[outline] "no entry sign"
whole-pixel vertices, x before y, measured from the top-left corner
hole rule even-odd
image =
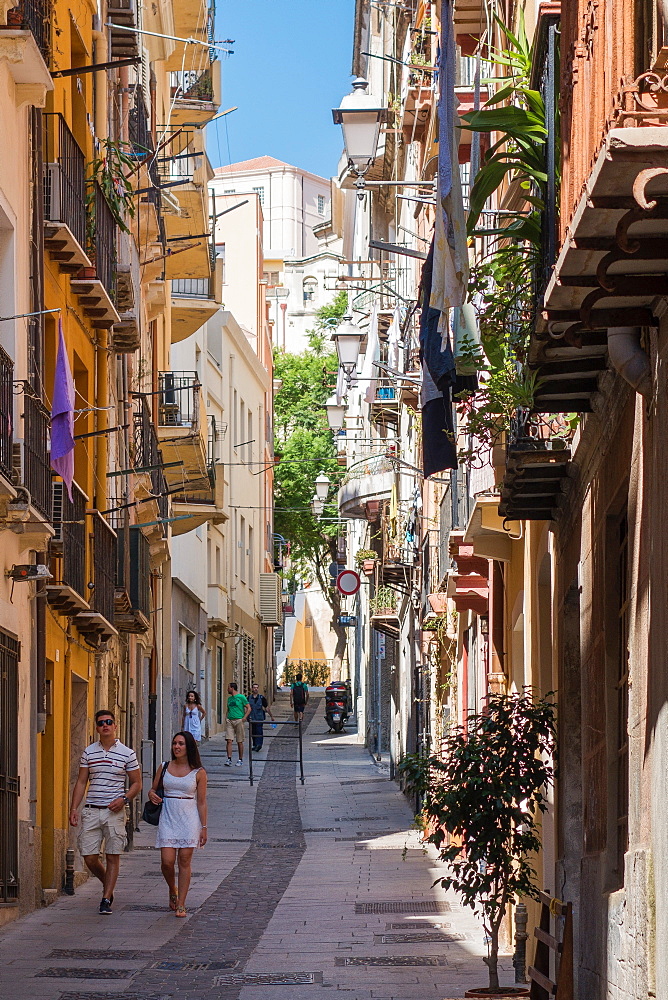
[[[336,582],[337,588],[342,595],[347,596],[352,596],[360,589],[360,577],[358,573],[353,570],[346,569],[338,574]]]

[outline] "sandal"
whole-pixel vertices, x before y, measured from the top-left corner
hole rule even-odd
[[[169,895],[169,906],[170,910],[174,911],[177,909],[178,899],[178,894],[170,892]]]
[[[186,908],[183,904],[179,904],[176,908],[176,914],[175,912],[176,917],[183,918],[187,916]]]

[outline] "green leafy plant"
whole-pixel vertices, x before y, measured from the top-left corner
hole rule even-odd
[[[132,172],[136,169],[136,159],[124,149],[125,144],[109,139],[100,140],[100,152],[89,165],[89,174],[86,186],[86,202],[88,213],[89,236],[95,232],[95,181],[99,185],[116,223],[123,232],[130,232],[126,220],[127,216],[134,217],[135,213],[134,191],[132,183],[125,171]]]
[[[547,182],[546,143],[547,133],[544,102],[541,94],[530,86],[534,50],[527,37],[521,9],[517,34],[512,33],[496,14],[495,19],[505,37],[507,48],[492,50],[492,62],[503,71],[487,82],[503,84],[480,110],[467,113],[461,117],[467,129],[485,134],[497,134],[498,138],[487,151],[470,193],[467,226],[470,235],[475,231],[481,211],[490,195],[499,188],[508,175],[519,182],[525,202],[539,210],[543,208],[543,199]],[[532,229],[532,236],[527,238],[536,238],[537,233]]]
[[[374,561],[378,559],[378,554],[372,550],[368,549],[359,549],[355,556],[355,561],[358,566],[364,562],[368,560],[374,560]]]
[[[375,595],[370,600],[370,607],[373,613],[377,614],[387,610],[396,611],[397,597],[395,591],[391,588],[386,586],[382,586],[377,588]]]
[[[489,954],[484,960],[488,967],[490,989],[498,988],[499,931],[509,904],[516,898],[537,896],[536,877],[531,859],[540,849],[540,815],[547,808],[545,795],[554,778],[553,758],[556,750],[556,706],[550,695],[535,699],[527,688],[521,693],[489,696],[486,711],[468,716],[466,727],[457,727],[444,737],[440,753],[428,756],[408,755],[399,766],[409,790],[421,796],[424,802],[423,816],[429,833],[426,839],[438,848],[441,860],[448,866],[447,873],[435,882],[459,893],[464,904],[481,914],[489,942]]]

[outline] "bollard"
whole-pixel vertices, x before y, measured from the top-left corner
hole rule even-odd
[[[74,882],[74,850],[70,848],[66,850],[66,859],[65,880],[64,893],[70,895],[75,895]]]
[[[527,906],[523,903],[518,903],[515,908],[515,952],[513,956],[513,963],[515,970],[515,983],[523,983],[527,982],[526,975],[526,943],[528,936],[526,931],[528,918]]]

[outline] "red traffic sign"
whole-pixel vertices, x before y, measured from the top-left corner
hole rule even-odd
[[[340,593],[345,596],[352,596],[360,589],[360,576],[355,570],[346,569],[338,574],[336,581],[336,586]]]

